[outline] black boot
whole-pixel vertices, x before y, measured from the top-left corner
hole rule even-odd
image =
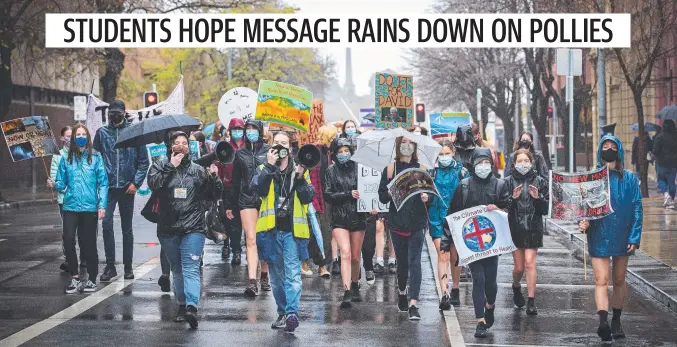
[[[344,294],[340,307],[341,308],[350,308],[352,305],[351,300],[352,302],[352,291],[350,290],[346,290],[345,289]]]
[[[134,275],[132,265],[130,264],[125,264],[124,267],[124,279],[134,279]]]
[[[513,284],[512,288],[513,292],[513,301],[514,305],[518,308],[522,308],[525,304],[525,300],[523,295],[521,292],[521,287],[515,287]]]
[[[341,273],[340,266],[340,261],[338,260],[334,260],[332,264],[331,273],[335,275],[337,275]]]
[[[450,310],[451,306],[449,294],[447,293],[445,293],[440,300],[439,306],[439,310],[445,311],[446,310]]]
[[[161,275],[159,279],[158,280],[158,284],[161,288],[161,291],[164,292],[170,292],[171,290],[170,280],[168,275]]]
[[[486,338],[488,334],[488,328],[485,323],[481,322],[479,322],[476,327],[476,331],[474,335],[474,337],[479,338]]]
[[[450,300],[450,304],[454,306],[459,306],[460,304],[460,292],[459,288],[452,288],[451,291]]]
[[[186,309],[186,305],[179,305],[178,309],[177,310],[176,316],[173,321],[177,323],[180,323],[185,322]]]
[[[197,308],[191,305],[188,305],[186,309],[185,319],[189,324],[191,329],[195,329],[198,327],[197,314]]]
[[[486,305],[485,307],[485,314],[486,328],[488,329],[492,327],[494,323],[495,317],[494,313],[495,307],[494,305],[492,308],[486,308]]]
[[[234,265],[241,265],[241,252],[237,251],[233,251],[232,256],[231,264]]]
[[[534,316],[538,314],[537,311],[537,309],[535,305],[535,299],[533,298],[528,298],[526,313],[527,315],[531,315]]]
[[[222,249],[221,256],[221,258],[225,260],[229,258],[231,253],[230,248],[229,246],[225,245],[224,245]]]
[[[622,328],[621,322],[619,317],[619,319],[612,319],[610,327],[611,327],[611,332],[613,339],[621,339],[626,337],[626,336]]]
[[[357,282],[351,282],[351,294],[352,296],[351,301],[354,302],[361,302],[362,300],[360,293],[359,283]]]
[[[601,338],[603,342],[608,342],[612,341],[612,337],[611,328],[608,323],[607,318],[608,320],[608,311],[600,310],[598,313],[600,321],[600,323],[597,332],[598,336]]]

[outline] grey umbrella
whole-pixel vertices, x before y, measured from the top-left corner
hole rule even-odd
[[[669,106],[665,106],[655,117],[663,121],[670,119],[673,120],[677,120],[677,106],[673,105]]]
[[[653,123],[645,122],[645,130],[649,132],[655,132],[659,130],[660,128],[661,127]],[[638,123],[634,123],[631,127],[631,128],[633,131],[637,131],[639,130],[639,126]]]
[[[139,147],[147,144],[156,143],[162,143],[165,139],[167,131],[173,129],[179,128],[186,131],[198,129],[201,122],[188,115],[159,115],[150,117],[127,128],[121,132],[114,148]]]

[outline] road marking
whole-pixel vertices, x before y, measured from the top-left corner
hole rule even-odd
[[[0,242],[6,241],[6,239],[0,239]]]
[[[122,290],[139,279],[158,266],[160,259],[156,256],[151,259],[134,270],[135,280],[124,280],[122,275],[116,280],[103,288],[81,300],[69,307],[48,318],[18,332],[0,341],[0,347],[12,347],[19,346],[52,329],[74,318]]]
[[[453,305],[449,311],[442,311],[444,318],[451,347],[464,347],[466,346],[456,313]],[[439,279],[437,273],[437,254],[435,246],[428,232],[425,234],[428,252],[433,270],[433,276],[435,280],[438,297],[441,298],[443,294],[441,290]]]
[[[524,345],[504,344],[486,344],[470,343],[466,345],[469,346],[485,346],[490,347],[488,346],[495,347],[566,347],[568,346],[550,345]]]

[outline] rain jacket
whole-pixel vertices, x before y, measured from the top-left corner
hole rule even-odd
[[[404,233],[408,233],[418,231],[426,228],[428,223],[427,208],[420,198],[420,196],[414,196],[404,203],[399,212],[397,210],[394,203],[390,204],[387,216],[387,225],[388,229]],[[407,163],[397,161],[392,176],[389,180],[388,173],[388,168],[386,167],[382,174],[378,192],[380,202],[384,204],[390,203],[392,200],[387,186],[394,177],[399,173],[410,168],[421,168],[421,165],[415,161]],[[427,194],[430,196],[433,194]]]
[[[250,186],[251,180],[257,168],[261,165],[267,162],[267,152],[271,147],[263,141],[264,134],[262,122],[253,120],[246,122],[246,126],[252,125],[258,129],[260,137],[258,142],[252,143],[246,138],[245,146],[237,150],[233,164],[231,183],[231,189],[227,195],[226,209],[235,210],[258,208],[260,204],[260,200],[258,195],[254,189]]]
[[[108,193],[108,180],[103,159],[99,153],[93,151],[90,164],[87,158],[87,151],[85,150],[80,157],[74,157],[71,164],[69,160],[68,152],[62,159],[59,164],[55,182],[55,190],[65,192],[63,211],[78,212],[95,212],[101,209],[106,209]]]
[[[549,180],[549,169],[546,162],[544,157],[541,151],[532,151],[535,161],[533,164],[534,169],[535,169],[539,176],[545,178],[543,179]],[[514,167],[513,163],[514,159],[514,152],[507,157],[505,165],[504,176],[506,178],[510,176],[514,173]]]
[[[643,213],[642,198],[637,177],[631,171],[622,169],[624,156],[624,151],[621,141],[612,135],[606,135],[601,139],[597,154],[598,167],[602,167],[601,152],[603,143],[608,140],[612,140],[617,144],[621,167],[620,170],[610,170],[609,178],[611,206],[614,213],[603,218],[590,221],[590,226],[587,235],[589,254],[593,257],[628,256],[627,248],[630,243],[639,247],[641,238]]]
[[[124,129],[132,125],[126,119],[120,127],[115,127],[111,124],[102,127],[97,130],[93,143],[93,147],[96,151],[100,152],[105,162],[106,170],[108,174],[109,188],[125,188],[132,182],[138,189],[142,185],[148,171],[149,163],[146,147],[114,149],[117,139]]]
[[[472,166],[471,158],[474,150],[476,146],[474,142],[472,128],[469,126],[460,126],[457,130],[456,141],[454,142],[454,146],[456,151],[455,158],[457,162],[461,163],[469,172],[472,172],[473,164]]]
[[[225,191],[230,191],[232,188],[233,164],[234,163],[226,164],[217,161],[216,163],[215,163],[219,170],[219,176],[222,180]],[[245,129],[245,124],[243,120],[239,118],[233,118],[230,122],[228,127],[229,131],[237,127]],[[237,142],[233,140],[231,135],[231,139],[229,142],[234,151],[236,151],[240,148],[237,144]]]
[[[448,215],[470,208],[482,205],[488,205],[493,204],[502,209],[509,207],[509,195],[504,181],[491,175],[484,179],[477,177],[473,170],[470,177],[462,180],[460,185],[455,191],[447,212]],[[489,160],[493,166],[492,154],[490,149],[486,148],[476,148],[473,152],[470,162],[474,163],[476,159],[485,158]],[[444,224],[444,232],[441,239],[441,250],[449,251],[453,242],[450,230],[446,222]],[[465,184],[467,187],[467,196],[464,187]]]
[[[53,154],[50,169],[50,177],[53,181],[56,179],[58,172],[59,165],[62,158],[67,157],[68,153],[68,147],[64,146],[59,152],[59,154]],[[59,205],[62,205],[64,200],[64,192],[54,189],[57,193],[57,201]]]
[[[317,213],[324,214],[327,208],[325,199],[322,193],[325,182],[326,173],[329,165],[331,165],[331,158],[328,147],[324,145],[316,145],[321,154],[320,164],[313,168],[309,169],[309,172],[312,185],[317,193],[313,201],[313,206]]]
[[[159,200],[157,231],[158,235],[172,236],[193,233],[206,233],[206,222],[207,202],[218,199],[222,190],[222,184],[218,177],[210,175],[203,167],[186,159],[178,167],[174,167],[168,159],[157,160],[151,167],[148,174],[148,185]],[[186,188],[186,198],[175,198],[174,194],[176,188]],[[167,151],[169,157],[172,151]]]
[[[357,199],[352,198],[352,191],[357,189],[357,172],[358,168],[356,163],[351,160],[344,164],[336,163],[332,164],[327,170],[323,192],[324,198],[331,206],[331,224],[332,228],[340,228],[350,230],[366,230],[366,214],[357,212]]]
[[[523,246],[532,243],[527,240],[541,239],[544,230],[543,217],[549,213],[549,182],[533,169],[525,175],[523,175],[515,170],[510,177],[504,179],[509,200],[508,216],[511,234],[515,244],[519,248],[531,248]],[[535,186],[539,193],[539,199],[533,199],[529,193],[528,187],[531,185]],[[520,184],[523,187],[521,195],[517,199],[513,199],[512,193]],[[538,237],[532,237],[533,234],[542,234]]]
[[[432,175],[441,198],[431,194],[433,200],[428,210],[429,216],[430,235],[434,238],[440,238],[443,233],[443,223],[453,196],[456,189],[461,180],[469,176],[468,172],[458,160],[448,167],[439,167],[432,171]]]
[[[677,133],[675,130],[675,126],[666,121],[664,124],[664,128],[662,132],[657,135],[654,141],[652,152],[656,159],[656,163],[662,167],[669,168],[677,168]]]

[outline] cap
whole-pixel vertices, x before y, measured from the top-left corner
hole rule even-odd
[[[126,109],[124,102],[120,100],[116,99],[109,104],[109,112],[111,112],[115,111],[124,113]]]

